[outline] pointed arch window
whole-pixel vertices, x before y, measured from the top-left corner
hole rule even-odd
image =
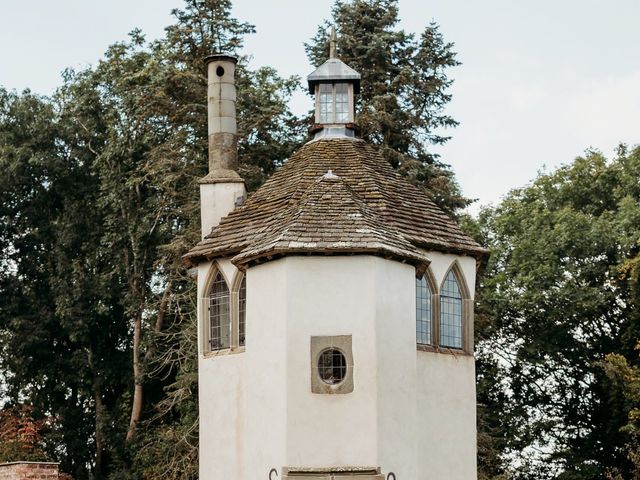
[[[440,336],[439,340],[440,346],[458,349],[463,349],[463,300],[460,286],[457,278],[452,268],[447,274],[441,289],[440,298]]]
[[[246,326],[246,275],[243,275],[240,284],[238,291],[238,342],[239,346],[245,346]]]
[[[227,284],[221,272],[217,271],[210,287],[208,296],[209,332],[209,346],[210,350],[217,350],[229,348],[231,344],[231,329],[230,294]]]
[[[421,345],[428,345],[432,343],[432,304],[431,300],[432,292],[425,275],[416,279],[416,335],[417,343]]]

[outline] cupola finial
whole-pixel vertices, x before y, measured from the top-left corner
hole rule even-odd
[[[347,65],[336,56],[337,35],[335,27],[332,26],[329,39],[330,49],[330,57],[312,73],[307,77],[310,93],[315,95],[315,120],[313,129],[316,133],[314,138],[319,138],[325,136],[355,136],[354,128],[355,107],[354,94],[359,93],[361,75]]]
[[[330,43],[330,52],[329,57],[332,58],[337,58],[337,36],[335,26],[331,26]]]

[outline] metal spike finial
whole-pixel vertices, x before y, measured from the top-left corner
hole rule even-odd
[[[335,26],[331,26],[330,43],[330,58],[337,58],[336,49],[337,51],[337,36]]]

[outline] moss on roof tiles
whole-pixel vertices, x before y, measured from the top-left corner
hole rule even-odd
[[[238,266],[260,259],[289,254],[333,254],[366,253],[394,257],[416,265],[425,259],[419,248],[484,257],[487,251],[472,239],[428,197],[428,193],[398,175],[374,147],[359,139],[331,139],[316,140],[303,146],[260,188],[240,207],[231,212],[200,242],[183,257],[189,266],[210,258],[231,257]],[[338,178],[323,177],[330,169]]]

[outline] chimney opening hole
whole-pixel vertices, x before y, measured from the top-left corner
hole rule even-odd
[[[218,77],[222,77],[224,75],[225,71],[223,67],[222,66],[218,66],[216,70],[216,73]]]

